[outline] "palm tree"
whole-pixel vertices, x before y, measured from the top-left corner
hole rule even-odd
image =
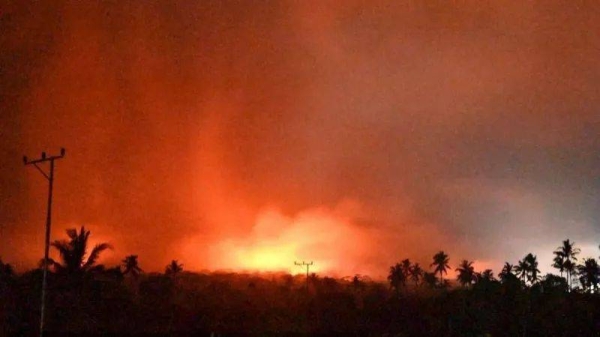
[[[429,266],[435,266],[434,272],[439,273],[440,277],[440,285],[443,285],[443,274],[446,273],[447,275],[447,269],[450,268],[448,262],[449,264],[449,258],[447,254],[446,254],[442,251],[441,251],[436,254],[435,254],[433,258],[433,263]]]
[[[169,265],[166,266],[165,273],[166,275],[170,275],[175,276],[179,273],[183,271],[183,265],[178,263],[178,261],[176,260],[172,260]]]
[[[583,264],[577,267],[581,282],[584,288],[589,292],[596,290],[600,281],[600,268],[595,258],[587,258],[583,260]]]
[[[514,277],[516,277],[513,272],[515,268],[513,265],[506,261],[499,275],[500,279],[503,283]]]
[[[513,267],[517,277],[524,283],[525,283],[528,273],[528,267],[527,263],[525,259],[521,260],[519,260],[517,266]]]
[[[388,279],[390,283],[390,286],[396,290],[396,292],[399,292],[401,286],[405,285],[406,277],[406,275],[405,275],[401,264],[397,264],[395,265],[390,267],[389,276],[388,274]]]
[[[475,278],[477,283],[482,283],[480,282],[487,283],[491,282],[496,281],[493,272],[491,269],[485,269],[483,272],[479,273],[475,273]]]
[[[105,250],[112,247],[107,243],[102,243],[95,245],[89,255],[87,256],[88,242],[90,231],[85,230],[83,225],[78,233],[76,229],[71,229],[65,230],[70,240],[57,240],[50,244],[60,252],[61,264],[54,261],[49,261],[57,272],[71,275],[76,274],[81,274],[90,271],[102,269],[103,266],[95,264],[101,253]]]
[[[401,261],[401,265],[404,273],[406,276],[410,275],[410,270],[412,266],[412,265],[409,259],[405,259]]]
[[[412,281],[414,281],[416,287],[417,286],[418,286],[419,281],[422,277],[423,275],[423,271],[419,264],[420,263],[415,263],[410,269],[410,276]]]
[[[530,273],[531,279],[530,277],[530,282],[534,283],[538,281],[539,281],[540,277],[539,275],[540,271],[538,267],[537,257],[531,254],[529,254],[528,262],[530,266]]]
[[[564,264],[564,270],[566,271],[567,277],[566,276],[569,291],[570,291],[572,287],[572,283],[573,275],[576,271],[577,265],[576,263],[570,260],[565,259]]]
[[[565,259],[561,252],[557,251],[554,252],[555,256],[555,258],[554,256],[552,267],[558,269],[562,278],[563,274],[563,273],[565,269]]]
[[[135,277],[140,276],[138,275],[144,271],[139,267],[138,260],[137,261],[138,257],[137,255],[128,255],[123,261],[122,259],[122,263],[125,269],[123,272],[124,275],[130,274]]]
[[[556,256],[560,256],[564,260],[563,265],[563,269],[567,274],[567,279],[570,291],[572,285],[572,275],[575,270],[576,266],[577,256],[580,252],[581,249],[575,248],[575,243],[568,240],[564,240],[562,246],[558,247],[554,253]]]
[[[474,267],[471,265],[474,263],[467,260],[462,260],[459,266],[456,270],[458,272],[457,279],[462,286],[465,287],[468,285],[472,284],[475,278]]]
[[[436,288],[437,278],[434,272],[424,272],[423,275],[423,283],[430,287],[431,288]]]
[[[527,254],[523,261],[525,262],[526,268],[527,280],[532,284],[536,283],[539,279],[539,275],[540,271],[539,272],[538,266],[537,257],[530,253],[528,254]]]

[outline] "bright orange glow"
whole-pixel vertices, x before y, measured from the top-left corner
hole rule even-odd
[[[297,254],[295,252],[296,245],[292,244],[278,244],[274,245],[266,244],[260,244],[250,247],[241,247],[234,252],[236,261],[234,262],[239,265],[241,269],[264,271],[287,271],[291,273],[295,271],[291,266],[290,261],[298,260]]]
[[[294,274],[305,273],[305,268],[294,264],[294,262],[313,261],[309,272],[348,275],[367,272],[365,264],[355,265],[352,261],[370,255],[373,238],[369,232],[354,225],[337,210],[331,210],[324,208],[306,210],[292,217],[284,215],[278,210],[271,208],[260,213],[250,235],[243,238],[232,238],[223,240],[210,247],[210,265],[204,267],[211,269],[226,269],[252,271],[282,271]],[[196,247],[201,238],[189,240],[183,251],[186,255]]]

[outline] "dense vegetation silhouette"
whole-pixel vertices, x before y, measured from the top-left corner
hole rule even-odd
[[[599,266],[595,258],[576,259],[579,251],[573,242],[566,239],[556,252],[553,266],[562,274],[541,276],[536,256],[529,252],[516,265],[506,262],[496,278],[492,270],[476,271],[473,261],[465,259],[455,266],[456,280],[443,279],[451,268],[449,255],[442,251],[432,256],[431,271],[424,270],[419,263],[404,259],[390,267],[387,283],[375,281],[364,275],[335,278],[313,274],[308,277],[283,273],[237,273],[225,272],[197,273],[185,271],[182,263],[173,259],[165,268],[164,273],[143,272],[136,255],[125,256],[121,265],[107,268],[97,262],[103,251],[111,247],[104,242],[91,248],[87,244],[91,232],[82,228],[67,230],[67,240],[54,241],[52,245],[60,255],[60,261],[50,261],[47,321],[48,335],[166,335],[171,336],[194,335],[331,335],[336,334],[368,336],[599,336],[600,326]],[[0,260],[0,336],[35,335],[38,328],[41,268],[17,274],[10,264]]]

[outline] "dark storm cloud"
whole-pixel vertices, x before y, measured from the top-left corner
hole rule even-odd
[[[393,256],[429,257],[436,249],[445,249],[455,256],[486,260],[515,259],[546,244],[552,248],[567,236],[587,244],[600,241],[598,224],[600,115],[599,8],[594,2],[485,3],[407,2],[283,2],[259,5],[246,2],[121,3],[8,6],[1,13],[2,32],[2,169],[0,255],[11,261],[23,253],[30,262],[39,256],[44,209],[43,179],[19,166],[20,154],[67,146],[69,157],[59,163],[56,202],[56,237],[65,227],[88,222],[99,236],[115,241],[116,255],[138,252],[145,263],[157,269],[177,253],[182,240],[191,236],[202,238],[197,249],[203,257],[204,244],[249,233],[258,210],[273,204],[290,214],[318,206],[334,207],[347,198],[358,201],[366,210],[356,222],[391,234],[397,242],[385,242],[382,266]],[[420,234],[420,246],[405,242],[423,223],[430,234]]]

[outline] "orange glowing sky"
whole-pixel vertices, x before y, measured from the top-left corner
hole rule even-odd
[[[357,273],[383,276],[390,265],[407,256],[428,266],[432,255],[442,248],[450,254],[452,267],[463,257],[497,269],[505,260],[514,262],[530,251],[539,255],[541,265],[549,265],[551,251],[567,237],[582,245],[584,255],[596,256],[600,234],[598,206],[600,202],[600,93],[600,3],[583,1],[465,1],[287,1],[262,3],[231,1],[134,2],[5,2],[0,3],[0,257],[23,270],[42,257],[46,191],[43,178],[36,171],[23,168],[20,157],[67,147],[67,157],[57,164],[53,238],[63,238],[64,229],[85,224],[96,242],[109,241],[116,248],[103,256],[103,263],[116,264],[127,254],[138,254],[144,270],[161,270],[173,258],[189,269],[276,270],[299,272],[293,260],[315,261],[314,271],[345,276]]]

